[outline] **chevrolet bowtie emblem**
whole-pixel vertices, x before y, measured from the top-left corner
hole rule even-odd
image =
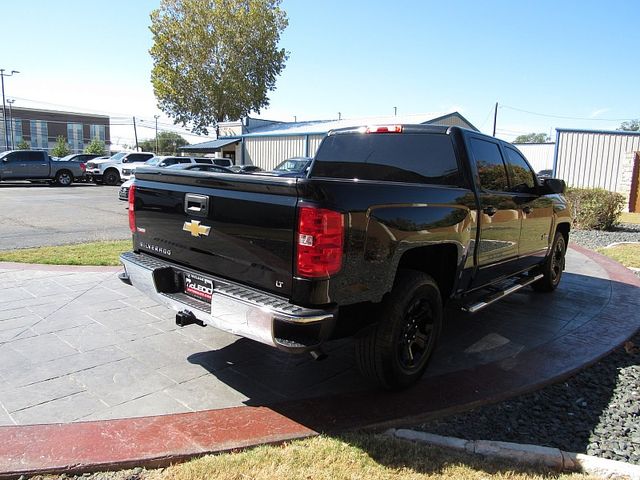
[[[202,225],[201,226],[200,221],[196,221],[192,220],[191,222],[185,222],[183,226],[183,231],[190,232],[192,236],[197,237],[201,235],[208,236],[210,231],[211,227]]]

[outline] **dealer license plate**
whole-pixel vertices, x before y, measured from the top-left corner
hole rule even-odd
[[[190,296],[210,303],[212,298],[213,288],[213,282],[210,280],[202,276],[190,273],[184,273],[184,293]]]

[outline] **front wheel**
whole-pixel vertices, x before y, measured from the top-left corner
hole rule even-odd
[[[434,349],[441,330],[443,309],[439,288],[433,278],[424,273],[411,270],[399,271],[393,290],[382,303],[378,323],[366,335],[356,339],[356,358],[360,372],[366,377],[388,390],[397,390],[405,388],[415,383],[422,377]]]
[[[54,179],[55,183],[56,184],[60,186],[69,186],[72,184],[73,180],[73,176],[69,171],[63,170],[58,172],[57,172]]]
[[[106,171],[103,176],[103,180],[104,184],[111,186],[117,185],[118,184],[120,180],[120,176],[117,170],[112,169]]]
[[[551,250],[544,263],[541,272],[544,277],[532,284],[532,288],[536,291],[543,292],[550,292],[556,289],[561,279],[562,273],[565,267],[566,243],[565,238],[562,233],[556,231]]]

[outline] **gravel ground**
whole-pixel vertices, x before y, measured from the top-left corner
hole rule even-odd
[[[594,250],[607,246],[613,243],[622,242],[640,242],[640,225],[634,224],[620,224],[615,230],[611,231],[579,230],[572,230],[570,234],[570,243],[574,242],[581,246]]]
[[[595,364],[565,381],[507,401],[425,423],[418,428],[431,433],[470,439],[497,440],[542,445],[640,465],[640,333],[636,333],[625,345]],[[591,249],[603,247],[615,242],[640,241],[640,225],[622,225],[614,232],[576,231],[571,234],[570,241]]]

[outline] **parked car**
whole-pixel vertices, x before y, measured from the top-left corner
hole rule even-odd
[[[553,170],[551,169],[544,169],[546,170],[541,170],[537,173],[537,177],[541,180],[543,180],[546,178],[552,178],[553,172]]]
[[[219,173],[235,173],[232,169],[225,167],[216,165],[195,163],[193,164],[178,164],[168,167],[168,170],[180,170],[199,171]]]
[[[572,214],[563,195],[566,183],[556,178],[540,182],[524,156],[510,143],[464,128],[427,125],[381,125],[332,131],[322,140],[309,171],[304,159],[296,179],[262,175],[225,175],[222,182],[184,174],[179,180],[159,168],[139,172],[128,202],[134,251],[120,255],[126,271],[119,277],[159,302],[176,310],[177,324],[201,323],[257,341],[291,354],[310,353],[316,358],[323,358],[322,345],[329,340],[353,335],[358,367],[365,377],[387,389],[403,389],[418,381],[426,369],[448,311],[444,306],[474,313],[529,285],[539,292],[552,292],[562,279]],[[528,304],[533,318],[546,299],[535,295]],[[536,329],[535,320],[527,328]]]
[[[120,152],[105,160],[92,160],[86,163],[86,175],[88,179],[93,181],[98,184],[103,183],[107,185],[116,185],[120,183],[122,178],[122,169],[124,164],[138,162],[142,163],[155,155],[149,152]]]
[[[52,180],[56,185],[67,186],[72,184],[75,178],[83,177],[85,166],[83,162],[73,161],[61,161],[53,160],[45,151],[35,150],[10,150],[0,154],[0,180]]]
[[[263,171],[263,169],[257,166],[253,165],[234,165],[230,167],[229,167],[233,172],[238,173],[252,173],[259,172]]]
[[[306,175],[312,163],[312,158],[308,157],[293,157],[285,160],[276,166],[273,170],[259,173],[261,175],[267,175],[285,177],[302,177]]]
[[[216,165],[224,167],[230,167],[234,164],[232,160],[228,158],[227,158],[206,157],[211,160],[214,165]]]
[[[134,183],[135,179],[136,178],[131,178],[122,183],[119,189],[118,196],[119,200],[126,201],[128,201],[128,196],[130,187]]]
[[[138,162],[131,164],[127,164],[122,167],[121,178],[126,181],[135,173],[136,168],[144,166],[159,167],[168,167],[179,164],[205,164],[212,165],[212,159],[208,158],[172,156],[156,156],[144,162]]]
[[[86,164],[89,160],[95,160],[103,156],[96,154],[92,154],[78,153],[76,154],[70,154],[59,159],[58,161],[75,161],[82,162]],[[107,158],[109,157],[104,157]]]
[[[207,163],[209,159],[205,158],[173,157],[172,158],[186,159],[191,161],[188,163],[184,163],[184,162],[172,164],[165,167],[164,161],[160,160],[160,157],[154,157],[138,168],[144,170],[145,167],[167,168],[167,170],[189,170],[222,173],[234,173],[231,169]],[[131,177],[122,184],[118,193],[118,198],[123,201],[128,201],[128,192],[135,179],[135,171],[131,173]]]

